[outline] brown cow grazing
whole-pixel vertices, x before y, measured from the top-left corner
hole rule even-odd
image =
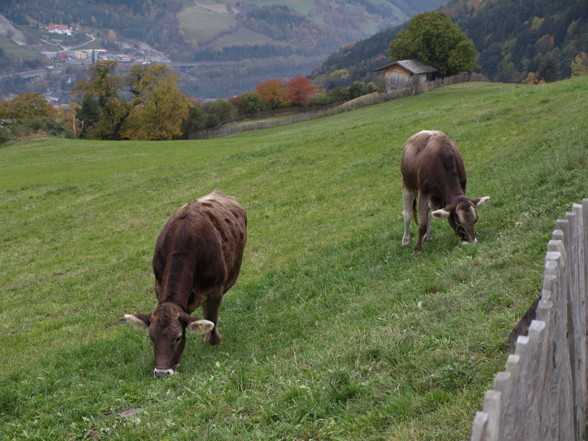
[[[401,166],[404,208],[403,215],[405,228],[402,243],[407,246],[410,242],[410,224],[413,217],[418,224],[418,239],[413,251],[422,251],[422,238],[429,242],[432,238],[431,229],[431,217],[442,219],[445,218],[463,243],[476,242],[474,226],[478,219],[476,208],[483,206],[490,198],[470,199],[466,197],[466,187],[467,179],[463,160],[454,142],[441,131],[424,131],[412,135],[405,143]],[[416,199],[418,199],[418,222],[416,210]]]
[[[165,224],[157,239],[152,263],[156,281],[155,288],[158,306],[149,314],[126,314],[125,319],[139,329],[147,329],[153,343],[155,359],[154,375],[159,378],[174,374],[183,352],[186,340],[186,328],[195,333],[204,334],[203,341],[217,346],[222,338],[216,327],[219,309],[224,295],[236,282],[239,272],[246,240],[247,214],[234,198],[216,191],[189,203],[177,210]],[[204,320],[189,315],[202,304]]]

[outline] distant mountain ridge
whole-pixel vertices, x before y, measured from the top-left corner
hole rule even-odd
[[[588,2],[584,0],[531,0],[527,1],[513,0],[450,0],[438,9],[448,14],[474,42],[479,54],[478,62],[481,66],[481,72],[494,81],[519,82],[536,73],[547,74],[551,80],[570,77],[572,61],[584,52],[588,52]],[[316,80],[321,81],[330,87],[343,86],[353,81],[376,81],[379,76],[372,72],[374,68],[390,62],[389,45],[404,25],[387,29],[366,39],[344,47],[327,58],[310,76]]]
[[[274,1],[253,0],[247,3],[235,0],[218,0],[214,3],[207,0],[119,0],[78,2],[80,0],[5,0],[0,8],[0,13],[18,25],[24,26],[53,23],[74,24],[104,31],[112,29],[121,37],[143,41],[163,51],[175,61],[189,61],[203,49],[221,49],[233,46],[277,45],[294,52],[305,51],[311,49],[334,50],[342,45],[370,35],[380,29],[402,23],[417,13],[439,6],[444,0],[423,0],[411,2],[406,0],[349,0],[335,3],[324,0]]]
[[[188,77],[200,79],[192,85],[197,96],[213,97],[219,93],[240,93],[246,87],[269,78],[307,75],[320,60],[344,45],[366,37],[379,30],[402,23],[416,14],[439,6],[445,0],[350,0],[334,2],[326,0],[269,1],[265,0],[105,0],[89,0],[82,2],[78,0],[3,0],[0,13],[27,35],[29,47],[39,43],[36,30],[51,23],[76,25],[113,49],[117,48],[126,40],[144,42],[166,55],[171,61],[194,62],[243,61],[242,65],[195,69],[186,72]],[[12,60],[7,54],[0,53],[0,62]]]

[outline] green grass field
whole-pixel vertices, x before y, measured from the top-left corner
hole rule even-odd
[[[540,86],[473,83],[441,88],[429,93],[294,125],[207,141],[145,142],[108,142],[49,139],[0,147],[0,440],[399,440],[469,440],[472,420],[508,355],[507,333],[541,291],[546,246],[557,219],[588,194],[588,77]],[[152,378],[153,356],[147,335],[117,321],[126,313],[150,311],[155,305],[150,264],[156,235],[175,208],[218,187],[239,199],[249,215],[249,238],[239,282],[226,295],[218,326],[224,340],[220,347],[203,346],[197,336],[190,335],[178,375],[160,381]],[[432,240],[419,255],[400,245],[403,227],[399,163],[404,140],[420,129],[441,129],[455,140],[464,157],[469,178],[468,196],[493,198],[480,212],[477,245],[461,247],[446,221],[435,221]],[[135,417],[118,416],[125,411],[136,412]]]
[[[244,45],[252,45],[275,44],[276,42],[270,38],[249,29],[243,27],[239,27],[234,32],[218,38],[211,43],[209,47],[221,50],[224,47]]]
[[[18,45],[8,38],[0,35],[0,48],[4,51],[5,55],[15,58],[25,60],[29,60],[40,59],[45,58],[40,54],[34,50]],[[7,66],[3,66],[0,70],[3,71],[7,69]]]
[[[198,40],[199,41],[206,41],[212,39],[222,32],[228,32],[233,26],[238,26],[238,22],[231,16],[214,12],[198,6],[191,6],[183,8],[177,15],[180,22],[182,30],[185,34],[186,41]]]

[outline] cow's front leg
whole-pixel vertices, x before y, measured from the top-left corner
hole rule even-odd
[[[423,195],[419,194],[418,199],[418,213],[419,217],[418,230],[418,239],[416,244],[413,251],[417,252],[422,250],[422,241],[426,234],[429,229],[429,205],[427,199]]]
[[[222,291],[210,293],[206,301],[202,304],[204,319],[208,320],[214,323],[214,328],[203,336],[203,343],[209,342],[212,345],[219,345],[221,341],[221,336],[217,329],[218,314],[222,301],[223,296]]]
[[[402,193],[403,191],[403,212],[402,212],[404,223],[404,232],[402,240],[402,245],[407,246],[410,242],[410,226],[412,218],[413,205],[416,195],[413,193],[406,190],[403,185]]]
[[[431,223],[432,217],[432,210],[429,203],[427,205],[427,227],[426,232],[424,238],[425,241],[431,241],[432,239],[432,221]]]

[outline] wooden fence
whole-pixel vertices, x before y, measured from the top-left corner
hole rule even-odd
[[[552,441],[580,441],[584,440],[587,404],[587,377],[586,348],[588,273],[588,199],[584,199],[582,205],[575,204],[564,220],[558,220],[546,253],[543,289],[540,298],[531,314],[535,318],[529,322],[527,335],[519,335],[516,341],[514,353],[508,357],[504,371],[497,374],[494,381],[494,389],[486,392],[482,412],[478,412],[474,418],[471,441]],[[518,326],[514,329],[523,329],[527,326]]]
[[[373,93],[365,95],[349,101],[342,104],[290,115],[268,119],[230,124],[214,129],[201,130],[194,133],[189,137],[192,139],[207,139],[232,135],[244,131],[271,128],[286,125],[341,113],[367,106],[416,94],[422,92],[426,92],[443,85],[449,85],[463,82],[474,81],[488,81],[484,75],[477,73],[462,73],[449,77],[441,78],[436,80],[422,83],[417,86],[412,85],[387,93]]]

